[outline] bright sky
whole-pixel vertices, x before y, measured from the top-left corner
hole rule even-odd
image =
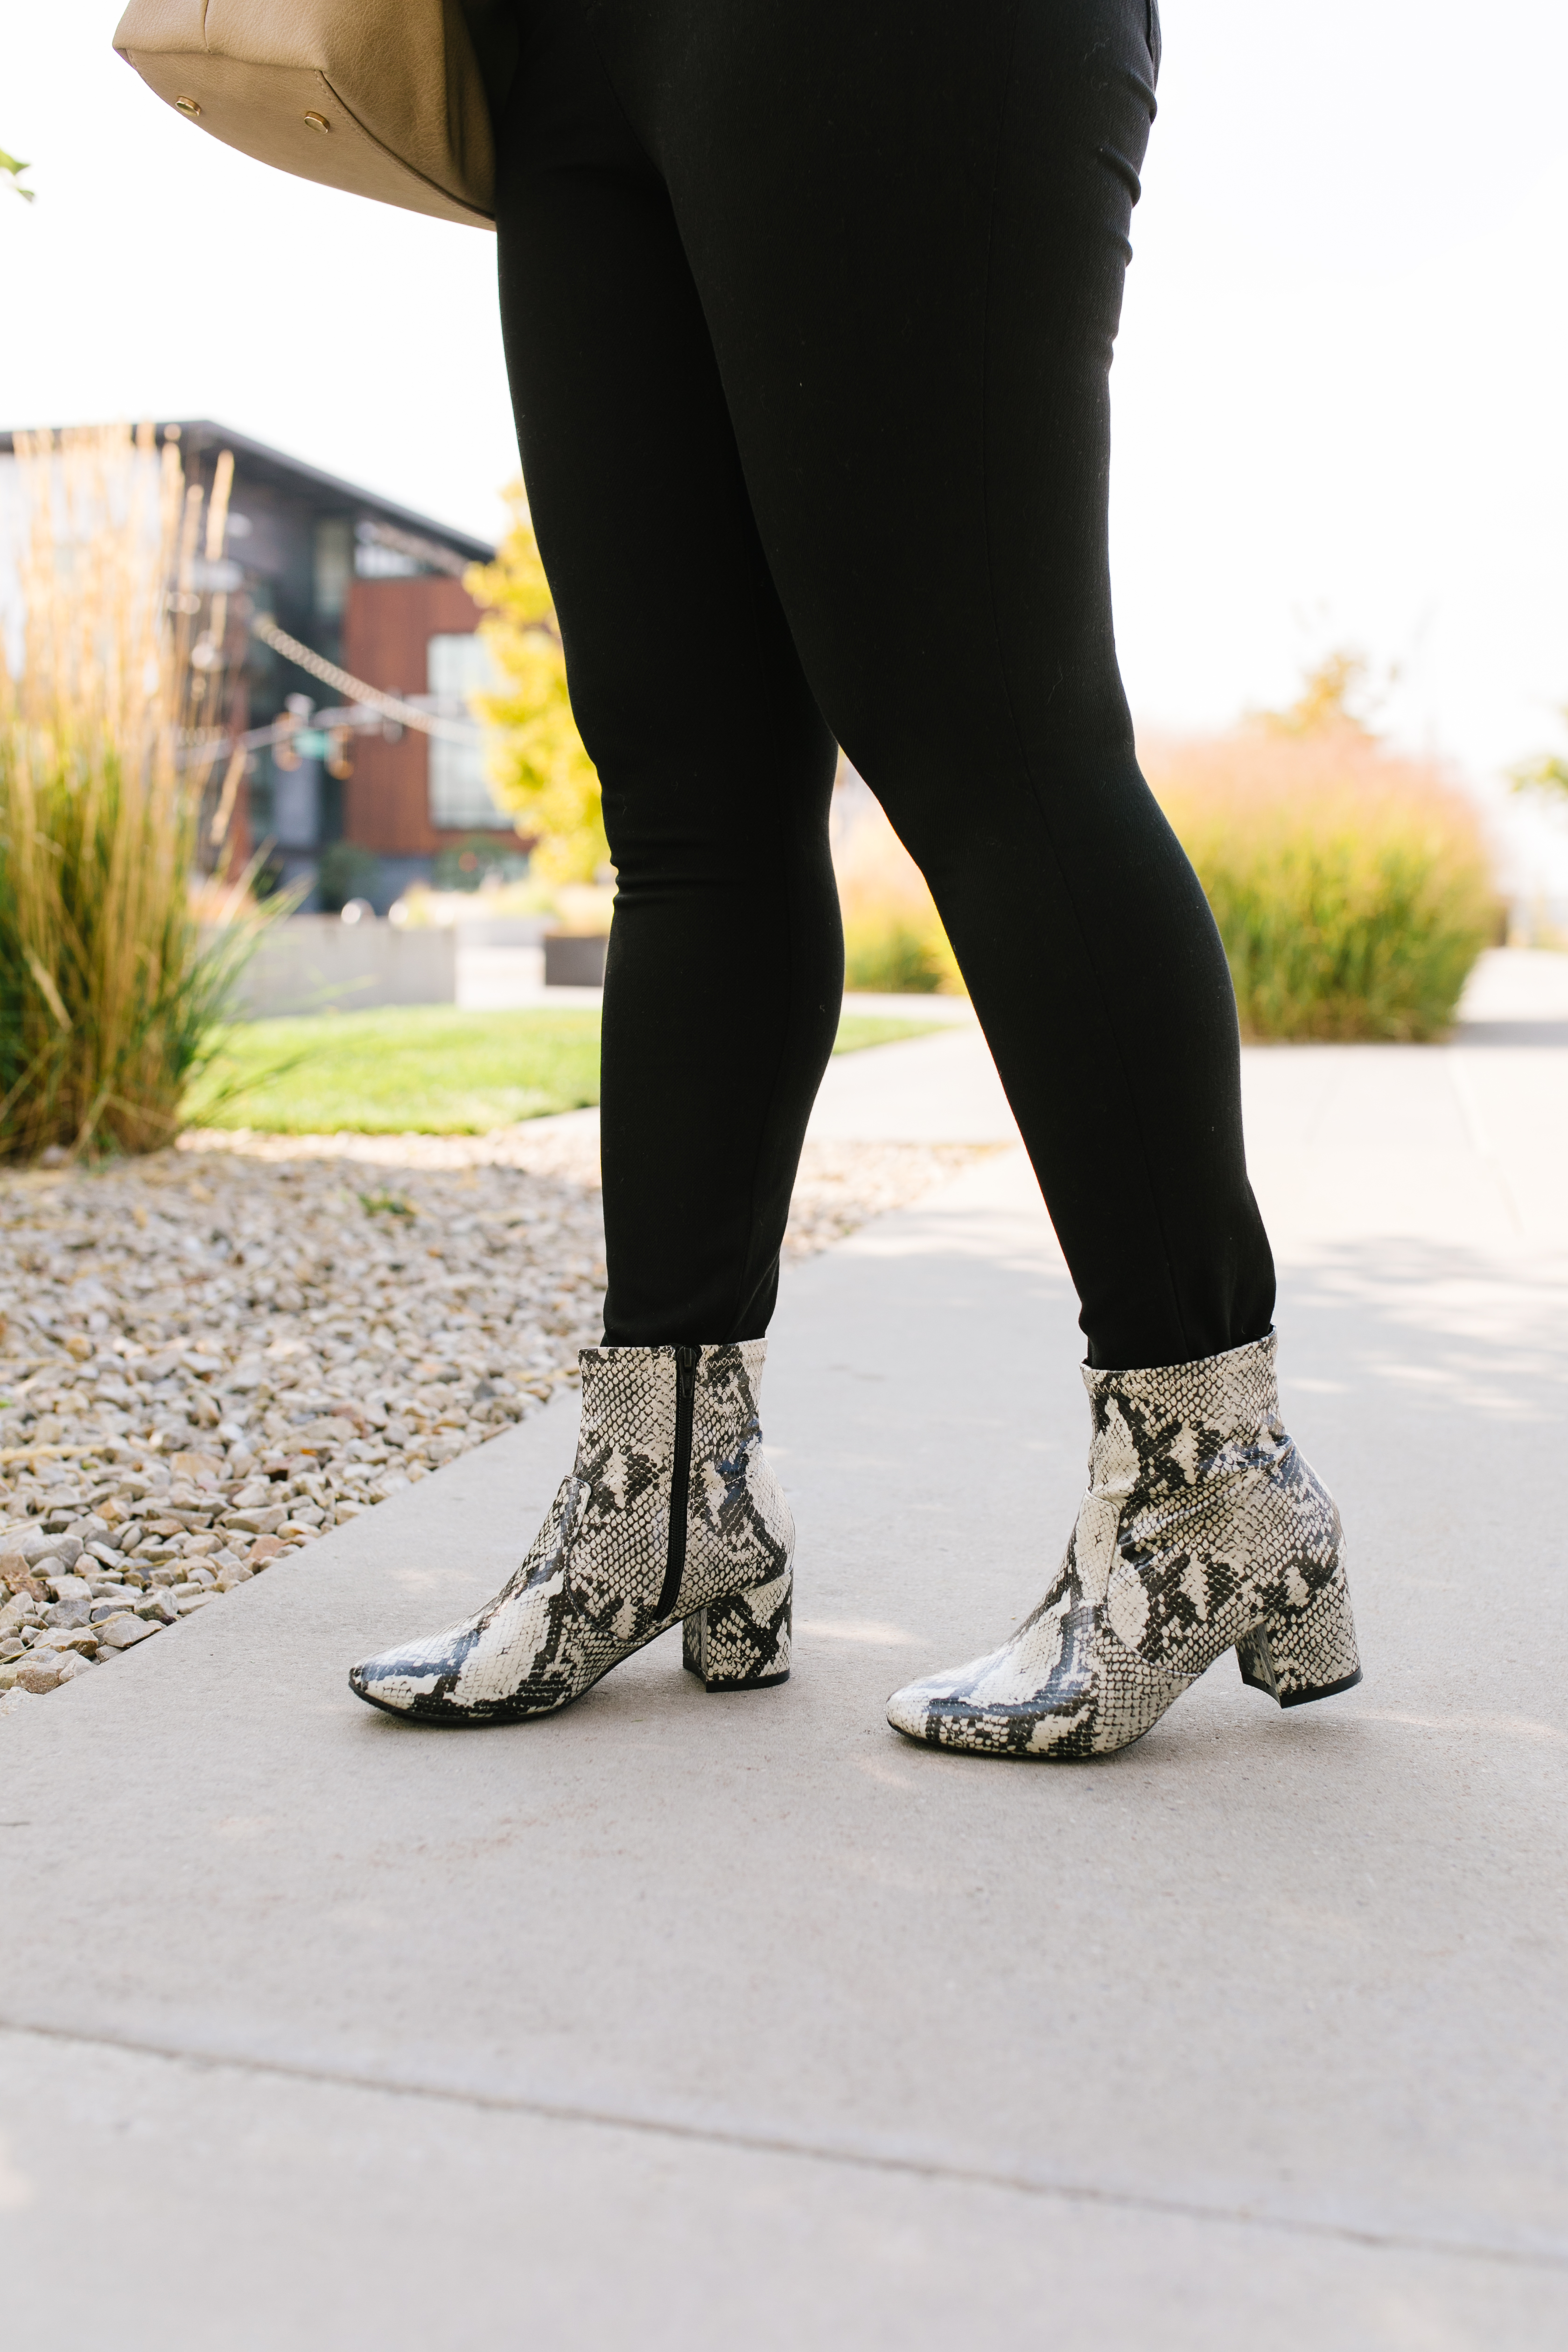
[[[1400,673],[1382,721],[1399,740],[1453,757],[1483,792],[1510,760],[1568,740],[1568,437],[1562,418],[1568,364],[1563,249],[1568,238],[1568,10],[1560,0],[1321,0],[1286,10],[1254,0],[1169,0],[1160,111],[1147,163],[1115,383],[1114,539],[1120,642],[1133,706],[1151,725],[1225,725],[1248,706],[1286,699],[1305,660],[1345,642]],[[490,238],[301,184],[231,152],[155,101],[110,48],[119,0],[51,0],[7,22],[0,145],[32,161],[33,207],[0,192],[0,425],[205,414],[442,519],[489,533],[500,527],[495,493],[517,464],[496,328]],[[1568,890],[1568,822],[1513,817],[1510,863]]]

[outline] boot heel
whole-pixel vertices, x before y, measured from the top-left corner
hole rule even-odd
[[[1236,1645],[1242,1681],[1273,1697],[1281,1707],[1295,1706],[1343,1692],[1361,1682],[1362,1672],[1348,1589],[1342,1569],[1300,1610],[1285,1606],[1271,1612]]]
[[[791,1663],[793,1572],[787,1570],[773,1580],[700,1610],[683,1621],[683,1664],[711,1693],[771,1687],[788,1680]]]

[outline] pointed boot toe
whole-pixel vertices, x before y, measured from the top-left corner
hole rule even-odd
[[[466,1627],[435,1639],[391,1650],[356,1664],[349,1672],[350,1688],[366,1703],[393,1714],[435,1719],[466,1719],[459,1711],[443,1709],[442,1695],[461,1670],[460,1644]]]
[[[1066,1655],[1070,1645],[1085,1650],[1089,1628],[1064,1626],[1053,1612],[1037,1612],[1005,1647],[952,1673],[927,1677],[893,1695],[887,1716],[893,1727],[925,1743],[974,1753],[1061,1759],[1113,1752],[1143,1735],[1192,1680],[1146,1664],[1112,1639],[1092,1661]]]
[[[1044,1600],[1003,1648],[965,1666],[910,1684],[889,1701],[889,1723],[912,1739],[973,1752],[1064,1760],[1113,1753],[1133,1743],[1226,1649],[1237,1649],[1243,1679],[1289,1706],[1345,1691],[1362,1677],[1338,1511],[1279,1420],[1273,1336],[1196,1363],[1128,1372],[1084,1371],[1093,1415],[1089,1485],[1060,1573]]]
[[[893,1727],[913,1738],[941,1742],[942,1724],[955,1722],[974,1709],[965,1693],[982,1686],[988,1674],[1004,1654],[996,1653],[959,1668],[919,1679],[895,1693],[887,1704],[887,1719]]]

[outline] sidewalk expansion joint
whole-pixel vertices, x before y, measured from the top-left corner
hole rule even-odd
[[[0,2015],[0,2032],[89,2050],[101,2050],[211,2073],[221,2072],[602,2129],[638,2133],[657,2138],[1002,2192],[1015,2195],[1287,2234],[1381,2251],[1410,2252],[1558,2273],[1568,2271],[1568,2252],[1511,2247],[1317,2220],[1060,2179],[850,2142],[817,2141],[775,2130],[697,2124],[680,2118],[517,2095],[495,2094],[244,2055],[193,2051],[133,2036],[34,2023]]]

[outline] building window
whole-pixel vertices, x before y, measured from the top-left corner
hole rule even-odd
[[[433,736],[429,740],[429,805],[431,824],[437,829],[513,829],[513,820],[500,805],[485,775],[483,748]],[[427,647],[427,690],[449,707],[447,715],[466,714],[471,695],[495,690],[501,682],[486,642],[476,633],[432,635]]]
[[[362,540],[354,549],[354,569],[358,577],[373,579],[405,578],[417,576],[422,570],[418,562],[409,555],[378,543]]]
[[[353,577],[354,548],[352,521],[346,518],[325,518],[315,522],[313,579],[315,613],[318,617],[329,621],[341,621],[346,605],[349,584]]]

